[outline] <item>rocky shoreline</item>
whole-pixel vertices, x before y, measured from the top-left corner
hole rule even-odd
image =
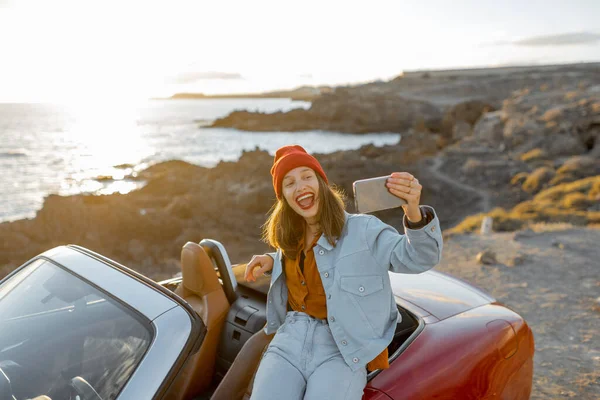
[[[352,182],[357,179],[388,174],[394,171],[410,171],[425,185],[421,203],[436,207],[446,234],[475,231],[485,215],[493,216],[495,230],[515,230],[534,222],[565,222],[581,225],[600,225],[600,68],[586,64],[500,74],[407,76],[391,81],[339,89],[316,100],[312,108],[328,110],[334,114],[319,127],[340,127],[342,131],[403,131],[401,144],[382,147],[369,145],[356,150],[317,155],[332,182],[344,189],[348,195],[348,210],[353,211]],[[177,272],[180,247],[187,241],[198,241],[207,236],[223,242],[235,262],[243,262],[253,254],[267,251],[266,245],[259,241],[260,229],[274,200],[269,171],[273,157],[263,151],[245,152],[237,162],[222,162],[213,168],[205,168],[178,161],[160,163],[142,171],[136,179],[146,182],[145,186],[126,195],[108,195],[48,196],[35,218],[0,224],[0,277],[29,258],[56,245],[73,243],[88,247],[157,279],[168,277]],[[383,220],[401,229],[401,209],[377,213]],[[272,129],[289,128],[291,112],[275,117],[286,121]],[[334,113],[346,104],[352,116]],[[393,114],[396,106],[401,106],[403,112]],[[357,122],[360,115],[367,119]],[[383,103],[376,101],[382,95]]]
[[[310,108],[269,114],[257,112],[237,111],[214,122],[212,127],[227,127],[251,131],[288,131],[315,130],[334,131],[346,133],[404,132],[412,126],[448,136],[453,134],[452,129],[456,110],[460,112],[467,122],[474,122],[483,112],[502,108],[503,102],[517,91],[536,89],[547,91],[578,91],[600,84],[600,63],[583,64],[529,67],[495,68],[472,70],[459,70],[416,72],[404,74],[388,82],[379,81],[361,85],[332,88],[315,97]]]

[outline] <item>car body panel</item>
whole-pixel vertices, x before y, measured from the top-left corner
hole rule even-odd
[[[470,309],[491,303],[495,300],[479,290],[448,275],[435,271],[429,271],[419,274],[400,274],[390,273],[391,286],[395,296],[411,303],[440,320],[459,314]]]
[[[377,389],[372,388],[367,386],[364,390],[362,400],[393,400],[385,393]]]
[[[465,399],[504,398],[514,400],[528,399],[531,390],[532,372],[527,366],[533,356],[533,337],[529,328],[520,316],[498,303],[475,308],[454,317],[435,323],[426,325],[422,332],[394,362],[385,370],[370,381],[370,386],[384,392],[393,399],[401,399],[405,400],[431,398],[442,399]],[[515,336],[515,346],[517,350],[507,359],[502,353],[501,344],[507,342],[506,335]],[[515,331],[503,329],[489,331],[487,323],[500,320],[508,322]],[[499,397],[503,392],[509,392],[519,397]],[[519,370],[524,376],[516,375]]]
[[[182,307],[175,307],[156,318],[153,322],[155,333],[154,339],[145,356],[141,361],[138,367],[122,391],[118,398],[120,400],[152,399],[159,390],[164,379],[170,372],[184,348],[191,332],[191,320]]]

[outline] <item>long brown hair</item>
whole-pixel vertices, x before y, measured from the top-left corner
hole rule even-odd
[[[304,219],[291,208],[283,195],[272,207],[267,220],[263,226],[263,240],[272,247],[281,249],[285,257],[292,259],[296,259],[298,252],[297,246],[304,233]],[[319,174],[315,174],[319,185],[319,206],[316,218],[320,225],[320,231],[332,246],[335,245],[335,240],[340,237],[345,221],[345,205],[344,201],[345,195],[343,191],[335,186],[328,185]]]

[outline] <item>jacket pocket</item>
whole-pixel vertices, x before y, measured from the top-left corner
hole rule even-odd
[[[363,276],[341,277],[340,282],[340,288],[344,292],[357,313],[364,324],[370,331],[370,336],[381,337],[385,328],[385,323],[389,317],[389,301],[384,290],[383,277],[378,275]],[[352,329],[360,329],[359,325]]]
[[[381,276],[377,275],[370,276],[341,277],[341,289],[345,291],[361,297],[367,296],[383,289],[383,281]]]

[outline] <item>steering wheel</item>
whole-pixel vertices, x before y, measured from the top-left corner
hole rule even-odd
[[[13,394],[11,385],[10,380],[8,377],[0,367],[0,400],[16,400],[16,399]]]
[[[80,397],[83,400],[102,400],[102,399],[92,386],[83,378],[78,376],[71,379],[70,385]]]

